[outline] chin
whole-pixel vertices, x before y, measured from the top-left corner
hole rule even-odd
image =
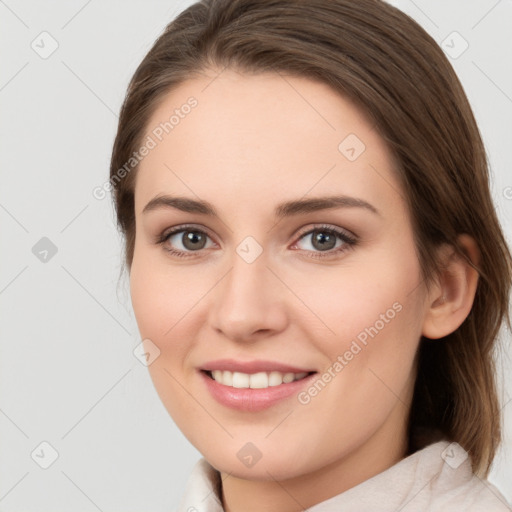
[[[311,457],[296,447],[301,447],[301,442],[290,442],[289,446],[283,447],[281,441],[273,443],[269,440],[265,443],[260,442],[240,441],[236,439],[230,439],[229,442],[219,442],[214,445],[194,444],[207,461],[217,470],[235,477],[248,480],[285,480],[300,476],[324,465],[317,457]]]

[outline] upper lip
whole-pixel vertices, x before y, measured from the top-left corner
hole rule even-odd
[[[249,374],[261,372],[268,372],[277,371],[283,373],[308,373],[316,371],[314,370],[305,368],[301,368],[287,364],[274,361],[263,360],[243,361],[238,361],[231,359],[220,359],[218,360],[210,361],[202,365],[200,369],[205,371],[224,370]]]

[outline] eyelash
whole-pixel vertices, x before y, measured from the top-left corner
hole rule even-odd
[[[320,225],[299,234],[296,243],[306,236],[311,234],[316,231],[334,234],[342,240],[344,244],[336,249],[332,249],[327,251],[306,251],[309,257],[318,259],[331,257],[336,254],[339,254],[351,249],[357,245],[358,239],[354,236],[349,236],[346,232],[332,226],[326,225]],[[209,237],[208,233],[191,225],[182,225],[174,228],[170,231],[164,232],[157,237],[156,243],[162,245],[166,243],[173,234],[187,231],[201,234]],[[180,251],[164,247],[164,250],[176,257],[185,258],[193,257],[194,253],[198,253],[202,251]]]

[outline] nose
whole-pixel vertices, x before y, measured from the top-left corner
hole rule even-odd
[[[250,264],[235,252],[231,261],[231,267],[225,276],[212,291],[213,293],[209,315],[210,325],[219,333],[236,342],[253,342],[273,335],[285,329],[288,321],[284,302],[286,295],[286,288],[271,270],[267,267],[268,263],[263,254]]]

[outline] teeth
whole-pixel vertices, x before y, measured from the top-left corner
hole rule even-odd
[[[214,380],[224,385],[239,388],[243,388],[262,389],[292,382],[304,378],[308,372],[292,373],[283,373],[275,371],[269,372],[260,372],[252,374],[248,374],[239,372],[233,372],[225,370],[213,370],[211,374]]]
[[[269,373],[269,386],[276,386],[282,384],[283,380],[283,376],[280,372],[274,371]]]
[[[248,388],[250,383],[250,376],[247,374],[236,372],[233,373],[232,382],[232,386],[236,388]]]
[[[249,387],[252,388],[259,388],[257,389],[265,388],[269,387],[269,379],[267,373],[263,372],[260,372],[255,374],[251,374],[249,380]]]
[[[292,373],[285,373],[283,377],[283,383],[289,383],[293,381],[294,379],[294,374]]]
[[[229,386],[232,386],[233,384],[233,376],[232,372],[228,371],[220,372],[219,370],[219,378],[214,379],[220,382],[220,374],[222,374],[222,382]]]

